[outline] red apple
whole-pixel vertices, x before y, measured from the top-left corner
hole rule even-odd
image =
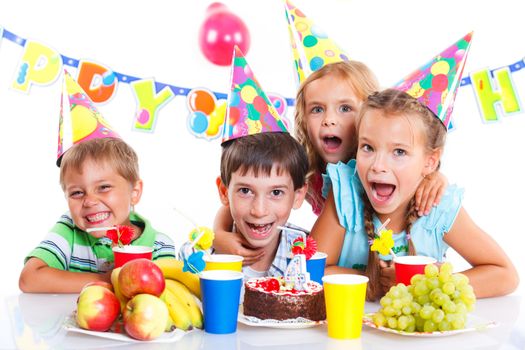
[[[84,329],[95,331],[106,331],[109,329],[120,314],[120,305],[119,301],[112,291],[105,287],[98,285],[92,285],[84,288],[81,292],[77,301],[77,310],[76,319],[79,326]]]
[[[94,281],[87,283],[82,289],[82,290],[87,287],[90,286],[94,285],[98,285],[106,288],[113,292],[114,292],[113,286],[111,283],[103,281]]]
[[[123,265],[118,276],[118,284],[122,295],[127,298],[131,298],[138,294],[150,294],[156,296],[160,296],[164,290],[165,286],[165,282],[163,274],[160,268],[150,260],[143,258],[129,261]]]
[[[131,299],[126,305],[126,307],[123,312],[124,328],[127,334],[132,337],[139,340],[151,340],[156,338],[165,332],[166,325],[169,319],[169,312],[165,303],[158,297],[148,294],[138,294]]]

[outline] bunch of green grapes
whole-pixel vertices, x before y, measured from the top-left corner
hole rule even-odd
[[[373,321],[376,325],[407,332],[428,332],[457,330],[465,327],[468,313],[474,309],[476,298],[472,287],[469,283],[468,277],[460,273],[452,274],[452,265],[444,262],[439,269],[435,264],[430,264],[425,267],[425,273],[414,275],[411,279],[411,283],[408,287],[401,283],[392,287],[386,295],[380,299],[381,308],[373,317]]]

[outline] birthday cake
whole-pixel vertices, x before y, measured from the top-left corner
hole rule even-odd
[[[252,316],[261,319],[268,319],[281,320],[294,319],[299,317],[314,321],[326,320],[326,313],[323,286],[314,281],[307,281],[305,290],[297,290],[290,286],[286,286],[282,277],[264,277],[250,279],[245,282],[245,290],[243,308],[244,316]]]

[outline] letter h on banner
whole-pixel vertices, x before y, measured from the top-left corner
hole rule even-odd
[[[488,69],[477,71],[470,74],[479,109],[484,122],[493,122],[501,119],[495,106],[500,105],[504,114],[507,115],[521,112],[522,110],[518,96],[508,67],[504,67],[493,71],[492,78]]]

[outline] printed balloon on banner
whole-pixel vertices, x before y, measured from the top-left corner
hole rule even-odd
[[[226,101],[224,100],[217,101],[216,97],[213,92],[204,88],[195,88],[188,93],[187,98],[187,106],[190,113],[188,116],[187,123],[190,133],[199,138],[210,140],[217,138],[221,133],[221,127],[223,123],[226,110]]]
[[[199,31],[199,43],[201,51],[204,55],[211,63],[222,66],[229,66],[231,63],[233,50],[234,46],[238,46],[244,53],[248,52],[250,45],[250,34],[246,25],[240,17],[229,11],[226,5],[218,2],[212,4],[207,8],[206,17]]]

